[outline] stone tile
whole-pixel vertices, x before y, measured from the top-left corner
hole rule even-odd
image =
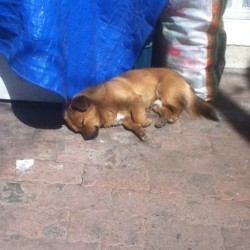
[[[190,225],[184,222],[174,222],[176,221],[169,222],[164,220],[160,217],[153,217],[146,221],[146,245],[145,249],[150,250],[160,250],[171,249],[180,250],[184,249],[191,250],[198,250],[202,249],[207,250],[224,250],[223,244],[222,237],[220,233],[220,228],[213,226],[194,225]]]
[[[142,250],[146,249],[144,247],[136,246],[112,246],[102,245],[102,250]]]
[[[250,209],[250,201],[239,202],[236,200],[220,200],[217,198],[208,198],[200,199],[194,196],[186,196],[185,199],[185,203],[182,212],[186,222],[194,224],[211,225],[215,225],[219,226],[230,227],[237,226],[249,219]]]
[[[31,239],[38,239],[42,238],[47,239],[61,239],[65,240],[67,236],[67,227],[69,220],[69,213],[66,211],[59,210],[61,211],[50,210],[35,208],[27,206],[19,206],[9,205],[7,210],[1,211],[2,223],[4,227],[1,227],[0,232],[9,235],[21,235],[26,238]]]
[[[16,160],[14,159],[10,156],[9,157],[3,156],[0,155],[0,180],[5,180],[7,181],[15,179],[16,173],[16,168],[15,163],[16,165]]]
[[[141,219],[127,213],[117,214],[112,213],[112,211],[97,213],[89,211],[84,213],[77,213],[71,214],[70,220],[71,224],[68,237],[69,242],[74,242],[83,241],[92,242],[101,241],[104,245],[131,247],[138,246],[139,248],[142,247],[144,238],[143,237],[144,233],[143,228],[143,222]]]
[[[250,233],[250,229],[236,228],[222,228],[222,234],[224,239],[224,243],[225,249],[230,250],[235,250],[233,249],[241,250],[245,250],[250,249],[250,236],[249,238]]]
[[[67,250],[101,250],[101,247],[99,243],[89,242],[91,243],[85,243],[81,242],[75,243],[69,243],[69,242],[65,240],[49,239],[29,239],[17,234],[9,235],[1,235],[0,233],[0,243],[1,249],[8,250],[18,249],[19,250],[50,250],[54,249]]]
[[[80,185],[82,181],[82,165],[78,164],[70,163],[59,163],[54,161],[42,160],[38,160],[34,159],[34,164],[31,171],[22,173],[16,173],[16,179],[19,181],[43,182],[58,184],[56,183],[74,184],[78,184]]]
[[[108,211],[111,207],[111,190],[107,189],[91,187],[86,187],[79,185],[73,185],[57,184],[51,185],[43,185],[42,190],[43,191],[42,195],[34,200],[35,206],[45,209],[47,208],[53,210],[61,209],[74,212],[81,212],[94,211],[98,212],[102,211]]]
[[[102,187],[114,189],[127,189],[140,191],[141,190],[149,190],[148,177],[148,171],[144,168],[139,168],[131,170],[125,166],[124,169],[120,169],[107,165],[98,166],[100,165],[94,165],[83,167],[82,182],[82,186],[89,186]]]
[[[0,183],[0,203],[5,204],[24,204],[29,203],[29,200],[32,199],[33,194],[31,193],[26,193],[22,184],[17,182],[11,182],[3,183],[4,182]]]

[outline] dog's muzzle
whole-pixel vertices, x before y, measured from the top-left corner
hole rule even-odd
[[[98,136],[99,128],[100,127],[95,126],[94,129],[94,131],[90,133],[86,133],[83,131],[82,130],[82,135],[85,141],[86,140],[90,140],[94,139]]]

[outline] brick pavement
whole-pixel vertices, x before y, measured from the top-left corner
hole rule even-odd
[[[98,139],[91,141],[84,141],[81,136],[73,133],[61,124],[60,105],[29,103],[0,103],[0,250],[79,250],[202,250],[250,250],[250,96],[250,82],[246,77],[235,75],[224,75],[216,105],[221,121],[217,123],[203,119],[191,121],[185,113],[174,125],[170,125],[158,130],[152,126],[147,129],[149,139],[147,143],[140,142],[134,135],[120,127],[101,130]],[[27,169],[16,160],[33,159]]]

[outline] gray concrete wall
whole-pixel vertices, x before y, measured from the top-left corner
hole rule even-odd
[[[28,83],[16,75],[13,71],[9,66],[6,59],[1,55],[0,56],[0,99],[7,100],[11,99],[14,100],[23,100],[34,101],[57,102],[61,102],[62,98],[55,94],[44,89],[29,83]]]

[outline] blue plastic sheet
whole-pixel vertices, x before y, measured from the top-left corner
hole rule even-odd
[[[160,13],[168,1],[164,0],[63,0],[0,0],[0,52],[5,55],[14,71],[25,80],[55,92],[64,97],[71,97],[79,91],[91,85],[99,83],[132,68],[145,42],[152,31]]]

